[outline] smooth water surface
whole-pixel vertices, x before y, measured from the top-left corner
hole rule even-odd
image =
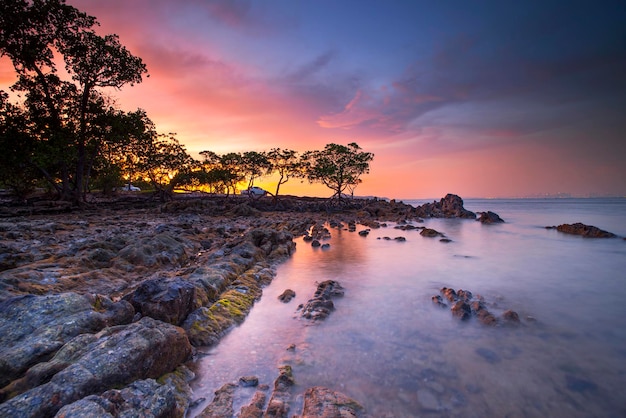
[[[421,224],[440,231],[453,241],[449,243],[420,236],[418,231],[402,231],[389,227],[372,230],[368,237],[332,228],[329,250],[315,249],[298,238],[296,254],[277,268],[277,276],[242,325],[234,329],[197,364],[198,379],[192,384],[196,395],[211,400],[213,392],[227,382],[236,382],[240,376],[255,375],[270,387],[282,364],[291,364],[297,384],[292,414],[300,411],[301,395],[307,387],[322,385],[342,392],[360,402],[372,417],[455,416],[472,417],[620,417],[626,415],[626,242],[622,239],[586,239],[543,228],[547,225],[584,222],[626,237],[626,199],[555,200],[466,200],[465,207],[473,211],[492,210],[508,222],[497,225],[483,225],[476,221],[455,219],[430,219]],[[523,319],[520,327],[487,327],[474,320],[459,323],[448,310],[436,307],[430,300],[442,286],[467,289],[484,297],[494,315],[511,308]],[[297,318],[296,307],[313,296],[317,282],[329,279],[338,280],[345,288],[345,297],[335,300],[336,310],[322,323],[314,325]],[[297,297],[286,305],[276,298],[287,288],[295,290]],[[253,389],[240,391],[239,405],[247,403]],[[384,237],[405,236],[406,242],[378,239]],[[203,404],[190,414],[200,413]],[[286,348],[295,343],[295,352]]]

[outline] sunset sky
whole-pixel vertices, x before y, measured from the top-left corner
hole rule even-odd
[[[621,1],[510,1],[230,0],[67,0],[68,4],[99,18],[101,34],[117,33],[125,46],[145,61],[150,75],[142,84],[113,93],[123,110],[145,109],[161,133],[174,132],[195,158],[201,150],[223,152],[289,148],[301,151],[322,148],[326,144],[356,142],[365,150],[376,154],[370,171],[355,194],[400,198],[439,198],[450,192],[465,197],[502,197],[565,193],[584,197],[593,194],[626,196],[626,4]],[[292,181],[281,188],[284,193],[327,196],[331,190]],[[2,58],[2,81],[8,80],[6,58]],[[262,186],[273,188],[267,180]]]

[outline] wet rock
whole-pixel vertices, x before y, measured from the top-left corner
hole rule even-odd
[[[364,229],[366,230],[362,230],[358,232],[358,236],[359,235],[363,237],[365,237],[369,235],[370,231],[370,229]]]
[[[473,297],[472,292],[467,290],[459,289],[456,293],[458,298],[467,302],[471,300]]]
[[[259,381],[258,377],[254,376],[242,376],[244,377],[240,377],[239,382],[241,386],[246,387],[254,387],[258,386]]]
[[[20,265],[25,264],[32,261],[34,257],[30,254],[20,251],[10,246],[5,245],[0,242],[0,271],[12,269]]]
[[[471,310],[470,306],[467,302],[463,301],[458,301],[452,306],[451,310],[453,315],[454,316],[462,320],[466,320],[470,318],[471,316]]]
[[[458,298],[455,290],[451,288],[443,287],[440,291],[443,296],[451,302],[455,302]]]
[[[195,252],[194,246],[191,242],[185,241],[170,233],[164,232],[153,236],[141,238],[122,249],[119,253],[119,257],[123,259],[132,265],[137,266],[137,265],[149,267],[167,265],[183,265],[188,259],[187,250],[191,253]]]
[[[439,295],[433,295],[431,299],[434,304],[438,306],[443,308],[447,308],[448,304],[444,303],[442,297]]]
[[[452,194],[448,194],[438,202],[428,203],[417,207],[415,211],[418,216],[423,217],[448,218],[458,218],[475,219],[476,215],[475,213],[465,209],[463,205],[463,201],[459,196]]]
[[[443,243],[448,243],[452,242],[452,240],[448,238],[441,238],[439,241]]]
[[[596,392],[598,388],[597,384],[591,381],[584,379],[579,378],[572,375],[566,375],[566,385],[567,389],[571,391],[580,393],[587,392]]]
[[[331,299],[335,297],[343,296],[344,292],[343,287],[337,282],[330,279],[319,284],[313,298],[311,299],[305,304],[298,308],[301,312],[302,317],[315,321],[322,320],[326,318],[334,308],[334,304]]]
[[[147,280],[141,283],[139,287],[133,292],[124,298],[126,300],[132,304],[136,311],[142,314],[142,316],[148,316],[175,325],[180,325],[194,307],[195,286],[191,283],[178,277],[176,278],[156,278]]]
[[[520,323],[520,319],[518,314],[514,311],[510,310],[506,310],[502,315],[503,318],[507,324],[516,325]]]
[[[259,418],[263,417],[263,410],[267,397],[265,393],[261,391],[256,391],[253,396],[249,404],[243,407],[242,408],[239,415],[239,418]]]
[[[496,353],[492,350],[482,347],[479,348],[475,350],[476,354],[477,354],[489,363],[492,364],[499,363],[501,360],[497,353]]]
[[[437,237],[442,237],[445,235],[439,232],[434,229],[429,228],[425,228],[421,230],[420,235],[424,237],[434,238]]]
[[[359,417],[363,416],[364,408],[356,401],[339,392],[333,391],[324,387],[315,386],[306,390],[304,397],[304,403],[302,417],[337,417],[346,418]]]
[[[401,236],[397,236],[399,237],[395,237],[394,240],[398,242],[405,242],[406,240],[406,238]]]
[[[437,411],[441,409],[441,404],[435,393],[430,390],[426,389],[418,389],[417,394],[418,401],[421,407],[427,410],[432,411]]]
[[[191,347],[182,329],[150,318],[146,317],[135,323],[107,328],[97,334],[82,334],[69,341],[49,362],[39,364],[27,372],[24,380],[25,386],[42,383],[0,405],[0,416],[52,416],[62,407],[90,395],[128,384],[136,380],[155,378],[173,370],[191,355]]]
[[[556,227],[557,230],[564,233],[578,235],[588,238],[613,238],[617,236],[610,232],[602,230],[594,226],[586,225],[582,223],[575,223],[573,224],[563,224]]]
[[[115,303],[106,297],[98,295],[79,295],[72,292],[55,295],[37,296],[31,295],[19,296],[0,303],[0,388],[20,376],[31,366],[39,362],[47,360],[68,341],[79,334],[96,332],[108,326],[130,323],[135,312],[130,304],[123,301]]]
[[[314,240],[311,242],[311,246],[315,248],[320,247],[321,245],[320,241],[318,240]]]
[[[286,303],[290,302],[292,298],[296,296],[296,293],[291,289],[286,289],[282,294],[278,296],[278,298],[281,302]]]
[[[493,212],[489,211],[485,212],[480,212],[480,216],[477,220],[484,224],[504,223],[504,220],[497,214]]]
[[[213,400],[198,416],[200,418],[221,418],[233,416],[234,412],[233,405],[234,399],[234,393],[237,386],[231,383],[227,383],[215,392],[215,396]]]
[[[289,403],[291,399],[291,389],[295,384],[295,382],[291,366],[287,365],[279,366],[279,375],[274,382],[274,388],[266,409],[264,417],[287,418],[289,411]]]

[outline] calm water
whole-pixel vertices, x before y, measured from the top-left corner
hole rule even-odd
[[[197,364],[198,379],[194,383],[195,396],[211,400],[215,389],[244,375],[257,375],[262,383],[272,384],[280,364],[291,364],[297,384],[292,414],[299,410],[304,389],[317,384],[341,391],[362,403],[372,417],[450,416],[455,417],[626,417],[626,241],[620,239],[594,240],[562,234],[542,227],[581,221],[626,237],[626,199],[564,199],[560,200],[466,200],[465,207],[473,211],[492,210],[508,222],[500,225],[482,225],[476,221],[433,219],[422,224],[444,233],[452,242],[447,244],[420,236],[418,231],[399,231],[391,226],[372,231],[368,237],[333,229],[330,250],[315,249],[298,239],[296,254],[277,269],[277,276],[241,326],[234,329]],[[495,314],[509,308],[519,312],[523,325],[517,328],[486,327],[473,320],[461,323],[453,318],[448,310],[435,307],[429,299],[443,286],[468,289],[483,296]],[[312,326],[294,317],[297,306],[313,295],[318,280],[337,279],[347,291],[344,298],[335,300],[336,309],[324,323]],[[298,295],[288,305],[278,301],[277,296],[289,287]],[[252,391],[241,390],[237,403],[247,403]],[[386,241],[376,238],[404,236],[407,242]],[[294,352],[285,350],[291,343],[297,345]],[[201,412],[202,405],[190,415]]]

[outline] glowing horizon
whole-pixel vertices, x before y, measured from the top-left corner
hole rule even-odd
[[[436,198],[452,192],[463,197],[504,197],[567,193],[577,196],[602,195],[626,196],[626,140],[626,119],[618,109],[626,109],[626,60],[619,42],[625,10],[609,6],[592,9],[575,4],[565,7],[558,2],[506,4],[496,1],[472,5],[457,0],[435,5],[426,2],[384,3],[370,1],[312,2],[191,1],[182,3],[169,0],[108,1],[68,0],[70,4],[98,18],[101,33],[118,33],[121,43],[145,61],[150,75],[139,85],[112,92],[122,110],[145,109],[160,133],[174,132],[194,158],[204,149],[216,152],[266,151],[276,147],[303,151],[323,148],[325,144],[355,142],[375,156],[369,173],[354,194],[396,198]],[[328,196],[328,189],[293,180],[281,187],[281,193]],[[9,90],[13,69],[4,57],[0,61],[0,89]],[[256,183],[273,191],[270,178]]]

